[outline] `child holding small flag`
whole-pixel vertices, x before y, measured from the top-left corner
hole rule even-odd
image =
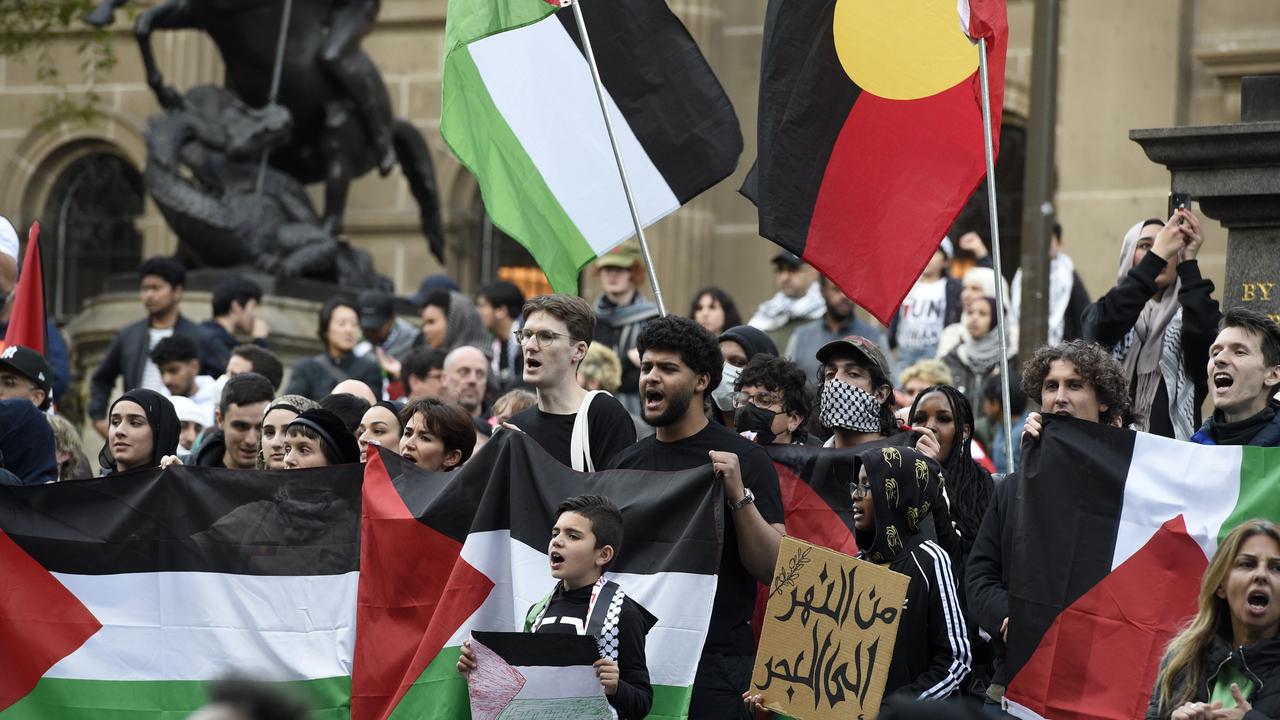
[[[646,717],[653,699],[645,653],[645,635],[657,621],[648,611],[627,596],[618,584],[602,576],[616,560],[622,543],[623,525],[621,513],[608,498],[596,495],[583,495],[567,499],[559,505],[548,551],[552,574],[558,581],[552,592],[530,608],[523,623],[525,632],[586,634],[596,636],[602,656],[593,664],[609,703],[622,719]],[[467,677],[477,666],[469,641],[464,641],[457,667],[458,672]]]

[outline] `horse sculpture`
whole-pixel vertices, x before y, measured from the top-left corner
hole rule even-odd
[[[334,242],[340,237],[350,181],[377,167],[390,170],[392,150],[420,207],[421,226],[434,256],[443,261],[444,242],[433,163],[424,138],[414,126],[402,119],[392,120],[380,131],[377,105],[386,99],[386,88],[375,66],[357,44],[365,29],[348,27],[346,23],[373,22],[379,0],[294,0],[285,35],[277,103],[287,111],[292,128],[269,152],[270,167],[304,184],[325,183],[322,229]],[[151,89],[167,113],[182,113],[188,100],[165,82],[152,50],[151,37],[155,30],[197,29],[208,34],[220,50],[226,69],[226,88],[251,108],[268,107],[286,0],[167,0],[139,15],[134,28]],[[85,19],[90,25],[105,27],[113,24],[115,11],[130,0],[104,0]],[[372,102],[357,102],[351,91],[357,85],[375,98]],[[343,38],[342,45],[335,50],[334,37]],[[340,62],[343,72],[334,72]],[[183,242],[200,241],[197,236]]]

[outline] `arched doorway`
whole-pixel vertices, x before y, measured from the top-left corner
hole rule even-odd
[[[133,271],[141,261],[142,237],[134,223],[144,210],[145,191],[141,174],[121,155],[96,149],[73,160],[60,170],[52,185],[41,213],[43,232],[41,242],[46,286],[52,288],[52,295],[48,298],[50,314],[61,324],[78,311],[85,300],[103,292],[110,274]]]

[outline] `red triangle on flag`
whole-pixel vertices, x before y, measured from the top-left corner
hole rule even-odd
[[[0,674],[0,710],[7,708],[28,694],[49,669],[79,648],[103,626],[78,598],[12,540],[4,531],[0,530],[0,596],[5,599],[0,605],[0,646],[4,669]]]
[[[1071,720],[1143,717],[1165,647],[1182,623],[1196,612],[1199,583],[1187,580],[1201,577],[1209,564],[1201,547],[1188,535],[1182,514],[1166,522],[1144,546],[1058,615],[1029,660],[1023,665],[1007,689],[1006,698],[1048,719]]]
[[[8,326],[3,341],[3,346],[20,345],[44,354],[46,350],[46,320],[44,298],[42,263],[38,239],[40,227],[37,221],[30,229],[24,260],[14,298]]]
[[[379,454],[374,453],[366,464],[363,496],[360,573],[356,617],[356,642],[353,665],[351,720],[381,720],[389,716],[455,632],[479,608],[495,586],[492,580],[461,558],[462,543],[434,529],[413,515],[392,483]]]

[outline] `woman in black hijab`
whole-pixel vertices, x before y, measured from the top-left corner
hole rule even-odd
[[[134,389],[120,396],[109,408],[107,441],[99,455],[103,477],[138,469],[160,467],[162,459],[175,454],[180,432],[180,424],[172,403],[164,396],[152,390]]]

